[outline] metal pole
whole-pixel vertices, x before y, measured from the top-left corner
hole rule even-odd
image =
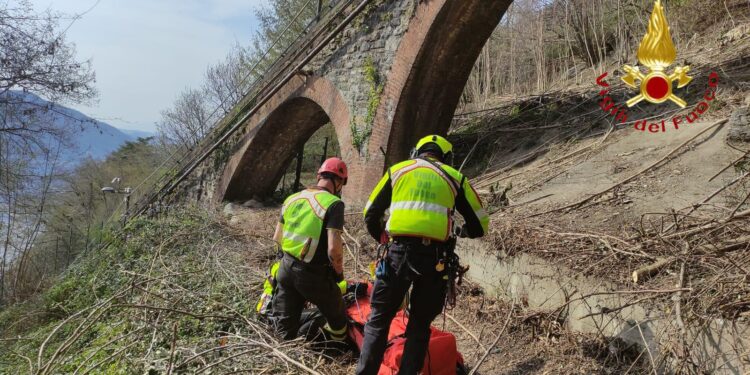
[[[124,227],[126,223],[129,216],[130,200],[130,194],[126,194],[124,199],[125,201],[125,211],[123,215],[123,227]]]

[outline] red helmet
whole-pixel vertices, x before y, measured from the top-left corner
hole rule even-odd
[[[333,157],[324,161],[319,170],[318,171],[318,177],[323,173],[330,173],[335,175],[344,180],[345,185],[348,177],[348,172],[347,167],[344,161],[337,157]]]

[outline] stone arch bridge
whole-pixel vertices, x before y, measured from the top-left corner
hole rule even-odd
[[[329,122],[334,125],[343,158],[350,167],[349,183],[344,190],[344,197],[350,204],[361,205],[387,166],[404,159],[418,138],[426,134],[447,132],[455,110],[475,61],[512,0],[375,0],[307,65],[287,82],[256,112],[242,123],[242,129],[200,169],[200,184],[193,183],[191,189],[213,202],[246,200],[273,193],[289,163],[294,159],[296,152],[317,129]]]

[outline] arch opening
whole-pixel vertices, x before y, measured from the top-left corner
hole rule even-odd
[[[296,97],[286,101],[277,108],[257,127],[229,181],[223,196],[224,201],[244,201],[252,199],[265,200],[272,198],[283,199],[283,195],[294,189],[293,183],[295,178],[298,154],[302,151],[302,173],[300,183],[303,187],[314,179],[313,170],[317,170],[322,154],[321,148],[316,151],[317,145],[328,138],[327,156],[334,156],[340,152],[339,138],[329,116],[321,106],[314,101],[305,97]]]
[[[340,149],[339,145],[333,124],[328,122],[317,130],[305,143],[303,149],[296,151],[293,158],[286,167],[282,176],[281,180],[277,185],[275,193],[281,194],[279,198],[285,197],[290,193],[298,191],[300,188],[313,185],[317,182],[317,171],[324,160],[329,157],[340,156]],[[297,167],[300,167],[299,181],[297,181]]]

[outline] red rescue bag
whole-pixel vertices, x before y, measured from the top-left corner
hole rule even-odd
[[[455,335],[440,330],[432,326],[428,351],[422,371],[423,374],[442,375],[456,375],[458,371],[465,374],[464,360],[457,348]],[[404,336],[408,320],[406,313],[402,310],[397,313],[391,324],[388,337],[388,345],[378,375],[396,375],[398,371],[406,340]],[[367,284],[368,290],[366,295],[358,298],[346,309],[350,322],[349,336],[359,349],[361,349],[364,336],[364,327],[371,310],[369,297],[372,291],[372,284]]]

